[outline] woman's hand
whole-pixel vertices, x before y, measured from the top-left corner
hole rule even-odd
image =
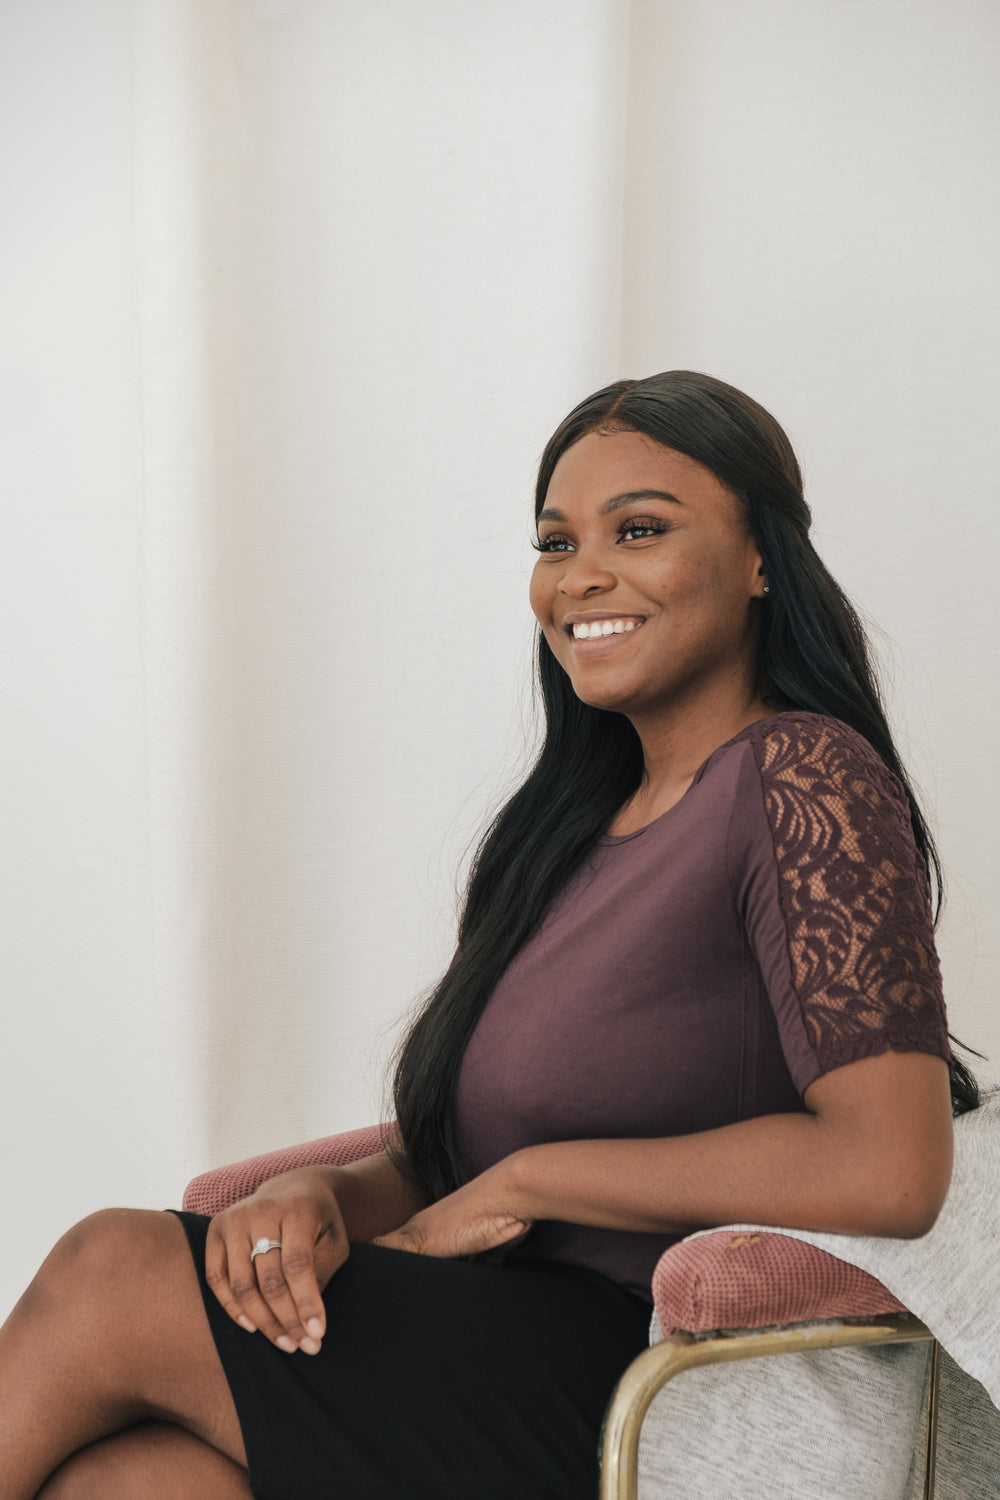
[[[327,1167],[307,1167],[288,1172],[263,1184],[255,1193],[216,1216],[209,1226],[206,1251],[206,1280],[228,1314],[248,1332],[259,1331],[285,1352],[318,1353],[325,1330],[325,1309],[320,1295],[333,1274],[348,1257],[349,1247],[343,1219]],[[262,1238],[280,1242],[280,1247],[251,1257],[252,1249]]]
[[[459,1259],[482,1254],[503,1247],[510,1248],[528,1233],[534,1221],[523,1212],[506,1159],[444,1198],[415,1214],[397,1229],[372,1240],[374,1244],[440,1258]]]

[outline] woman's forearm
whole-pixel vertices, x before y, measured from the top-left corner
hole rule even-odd
[[[569,1141],[527,1147],[498,1166],[510,1190],[511,1211],[531,1219],[557,1219],[582,1224],[639,1231],[677,1233],[728,1222],[745,1221],[848,1233],[913,1237],[927,1232],[946,1194],[951,1168],[951,1121],[945,1064],[924,1054],[889,1054],[850,1065],[820,1080],[805,1096],[816,1112],[761,1117],[695,1135],[664,1139]]]
[[[329,1166],[318,1168],[334,1192],[344,1223],[348,1238],[353,1241],[366,1242],[400,1226],[421,1209],[425,1202],[410,1181],[386,1152],[345,1166]]]
[[[822,1129],[811,1115],[763,1117],[699,1135],[664,1139],[573,1141],[527,1147],[506,1161],[516,1211],[531,1219],[554,1219],[600,1227],[679,1234],[724,1223],[743,1221],[853,1233],[920,1234],[928,1227],[926,1208],[907,1204],[905,1187],[900,1202],[889,1192],[867,1190],[863,1174],[852,1172],[839,1150],[827,1148]]]

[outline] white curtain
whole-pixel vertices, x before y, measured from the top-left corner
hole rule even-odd
[[[9,336],[0,354],[4,456],[5,908],[3,1111],[7,1200],[17,1205],[18,1236],[0,1239],[0,1301],[12,1301],[51,1239],[73,1218],[105,1202],[175,1203],[186,1178],[211,1163],[370,1120],[382,1111],[384,1066],[403,1012],[449,956],[457,864],[531,745],[527,529],[533,468],[549,431],[576,399],[616,376],[687,365],[734,380],[775,410],[799,447],[827,560],[885,632],[894,721],[938,825],[952,889],[941,945],[955,1029],[1000,1053],[997,740],[996,515],[992,443],[998,392],[998,11],[978,0],[314,0],[12,0],[0,9],[0,151]]]

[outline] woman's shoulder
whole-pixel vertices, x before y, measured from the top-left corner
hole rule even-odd
[[[835,717],[801,710],[786,710],[757,721],[742,731],[720,749],[726,751],[739,745],[746,745],[752,753],[762,779],[767,784],[780,783],[797,787],[801,792],[822,791],[865,796],[864,787],[872,787],[883,796],[907,804],[900,782],[867,739],[855,729]]]

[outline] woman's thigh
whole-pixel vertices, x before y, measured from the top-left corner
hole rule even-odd
[[[307,1500],[337,1492],[359,1500],[508,1500],[591,1500],[596,1488],[598,1435],[606,1405],[617,1378],[647,1341],[648,1308],[599,1277],[565,1267],[444,1261],[358,1244],[326,1289],[327,1333],[319,1356],[285,1355],[257,1334],[246,1334],[206,1297],[206,1306],[243,1428],[254,1494],[265,1500]],[[197,1261],[206,1222],[184,1214]]]

